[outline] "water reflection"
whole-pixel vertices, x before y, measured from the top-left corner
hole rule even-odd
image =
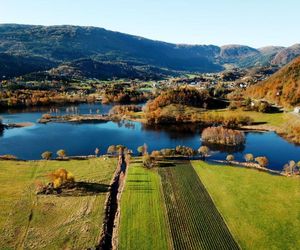
[[[176,125],[178,124],[158,125],[157,124],[151,125],[143,124],[142,126],[142,130],[146,131],[163,132],[167,134],[171,139],[176,139],[193,138],[196,136],[194,135],[199,135],[199,141],[200,139],[200,135],[203,129],[203,127],[202,127],[197,124],[184,124]]]
[[[218,151],[222,153],[227,153],[231,154],[236,153],[240,153],[244,151],[245,150],[245,146],[244,144],[235,146],[220,145],[218,144],[204,143],[203,141],[202,145],[208,146],[211,151]]]

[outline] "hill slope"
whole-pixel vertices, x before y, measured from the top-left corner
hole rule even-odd
[[[9,78],[22,75],[33,72],[38,71],[45,70],[55,66],[56,62],[50,61],[41,57],[34,56],[28,57],[12,55],[7,54],[3,53],[0,53],[0,79],[3,78]]]
[[[258,98],[263,98],[272,102],[274,102],[284,106],[293,106],[300,105],[300,56],[290,63],[282,68],[268,79],[258,84],[252,86],[246,90],[246,94],[253,97]]]

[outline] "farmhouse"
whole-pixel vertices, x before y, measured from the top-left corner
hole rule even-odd
[[[295,107],[294,109],[294,113],[295,113],[299,114],[300,112],[300,107]]]

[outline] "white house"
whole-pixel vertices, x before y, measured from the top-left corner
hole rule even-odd
[[[294,109],[294,113],[300,114],[300,107],[295,107]]]

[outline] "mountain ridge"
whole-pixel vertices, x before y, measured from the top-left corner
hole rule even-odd
[[[68,62],[84,59],[91,59],[98,62],[130,63],[141,64],[176,71],[203,72],[218,72],[224,70],[226,65],[230,64],[236,67],[245,67],[262,66],[273,64],[284,65],[300,54],[300,48],[295,45],[287,48],[278,46],[260,48],[256,49],[249,46],[236,44],[220,46],[212,45],[198,45],[176,44],[144,38],[142,37],[109,30],[92,26],[58,25],[52,26],[17,24],[0,24],[0,53],[10,55],[16,57],[35,58],[37,57],[45,59],[45,67],[49,66],[49,62],[55,66]]]

